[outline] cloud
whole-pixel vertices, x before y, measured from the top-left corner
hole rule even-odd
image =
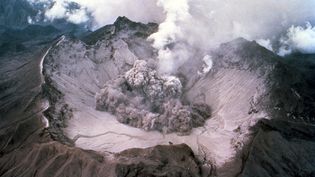
[[[127,0],[72,0],[75,2],[88,9],[94,19],[94,28],[97,28],[112,23],[116,20],[118,16],[125,16],[134,21],[146,23],[151,22],[162,22],[163,16],[162,9],[156,5],[156,0],[131,0],[133,1]]]
[[[69,0],[28,0],[30,4],[34,5],[34,9],[38,10],[38,15],[34,18],[30,20],[35,21],[41,21],[42,19],[41,15],[44,15],[44,21],[53,21],[57,19],[64,19],[72,23],[77,24],[88,22],[90,19],[88,15],[88,10],[79,4]]]
[[[315,21],[315,15],[314,11],[315,7],[315,0],[267,0],[263,1],[255,0],[240,0],[236,1],[226,0],[181,0],[175,1],[159,0],[157,5],[163,8],[166,15],[165,20],[160,24],[159,31],[149,37],[154,41],[153,45],[159,52],[159,58],[163,72],[173,72],[184,61],[190,59],[195,59],[196,55],[192,52],[201,52],[206,53],[209,49],[217,47],[221,43],[229,41],[238,37],[242,37],[249,40],[256,40],[267,49],[272,50],[272,41],[279,40],[279,36],[292,25],[299,25],[308,21]]]
[[[102,26],[113,23],[118,16],[125,16],[134,21],[146,23],[151,22],[159,23],[159,31],[149,38],[158,52],[161,66],[163,72],[170,72],[175,70],[180,64],[189,59],[193,59],[196,51],[206,54],[209,49],[217,47],[221,43],[226,42],[238,37],[242,37],[249,40],[256,40],[267,49],[271,49],[273,42],[279,41],[281,37],[292,25],[296,26],[288,34],[287,41],[282,39],[287,45],[280,49],[272,48],[282,54],[297,50],[308,53],[314,53],[312,45],[312,33],[314,29],[309,27],[303,28],[297,28],[306,22],[315,23],[315,0],[237,0],[131,0],[38,0],[42,3],[45,2],[49,4],[45,12],[45,16],[51,20],[58,18],[64,18],[74,23],[81,23],[89,20],[92,29],[96,29]],[[75,3],[80,6],[74,10],[69,9],[69,3]]]
[[[63,18],[69,21],[70,22],[77,24],[79,24],[87,22],[89,19],[87,12],[87,9],[83,7],[78,4],[73,4],[73,1],[61,0],[56,0],[58,1],[53,1],[52,5],[45,11],[45,16],[51,21],[53,21],[55,19],[61,19]]]
[[[72,13],[68,13],[66,14],[68,21],[72,22],[70,23],[78,24],[87,22],[89,19],[89,18],[86,11],[81,9],[76,9],[78,10],[74,10]]]
[[[67,11],[65,1],[56,1],[52,6],[51,8],[47,10],[45,14],[48,19],[50,20],[64,18],[66,17],[66,13]]]
[[[282,36],[281,41],[280,41],[282,45],[279,51],[279,55],[283,56],[289,54],[293,51],[302,52],[300,53],[309,54],[315,53],[315,26],[313,27],[308,21],[304,27],[302,26],[292,26],[288,29],[287,33],[283,38]]]
[[[145,23],[150,22],[156,22],[162,25],[160,29],[164,31],[164,37],[168,33],[173,33],[180,29],[181,32],[174,33],[182,33],[189,43],[196,43],[207,44],[204,46],[212,46],[232,38],[240,37],[244,37],[251,40],[272,38],[289,28],[292,25],[303,25],[306,21],[315,22],[315,0],[266,0],[262,1],[258,0],[240,0],[236,1],[226,0],[131,0],[36,0],[27,0],[33,4],[48,3],[45,14],[51,19],[57,18],[76,19],[72,21],[80,22],[80,17],[82,17],[82,22],[86,20],[84,14],[91,14],[91,17],[94,22],[94,28],[98,28],[114,22],[118,16],[126,16],[132,20]],[[69,4],[76,3],[81,7],[71,11]],[[175,22],[173,27],[170,22]],[[69,18],[72,14],[74,18]]]
[[[134,1],[126,0],[37,0],[28,0],[32,5],[44,4],[44,9],[42,10],[48,20],[52,21],[56,19],[65,19],[73,23],[79,24],[84,22],[90,21],[92,25],[91,28],[96,29],[105,25],[113,23],[117,18],[119,16],[125,16],[134,21],[147,23],[150,22],[160,22],[163,20],[164,16],[161,9],[156,4],[156,0],[132,0]],[[77,4],[77,6],[70,6],[74,4]]]

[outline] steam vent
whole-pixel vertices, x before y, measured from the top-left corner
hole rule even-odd
[[[210,0],[204,1],[190,0],[0,0],[0,177],[315,177],[315,0],[286,0],[270,1],[248,0],[228,1]]]

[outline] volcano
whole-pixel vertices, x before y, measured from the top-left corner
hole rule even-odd
[[[23,39],[18,38],[15,43],[23,46],[23,50],[13,46],[13,49],[3,48],[6,52],[1,55],[0,106],[1,119],[0,176],[171,176],[315,176],[315,149],[314,108],[315,90],[312,81],[315,71],[311,55],[293,55],[283,58],[261,46],[254,41],[248,41],[242,38],[235,39],[207,52],[207,58],[202,54],[195,55],[193,60],[187,60],[172,74],[160,73],[158,69],[157,52],[146,38],[158,30],[158,24],[152,23],[144,24],[131,21],[125,17],[119,17],[114,24],[105,26],[80,38],[65,34],[53,27],[36,26],[36,31],[47,31],[34,37]],[[14,33],[24,34],[26,30],[15,30]]]

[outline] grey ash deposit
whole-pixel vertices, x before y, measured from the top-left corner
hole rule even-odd
[[[156,71],[156,66],[154,61],[136,60],[132,68],[123,75],[114,80],[107,82],[101,91],[96,96],[96,110],[107,111],[115,115],[118,121],[122,123],[149,131],[156,130],[166,133],[176,132],[180,135],[185,135],[191,132],[192,128],[202,126],[206,119],[210,117],[210,107],[204,103],[184,104],[181,98],[183,85],[180,80],[175,76],[161,75]]]

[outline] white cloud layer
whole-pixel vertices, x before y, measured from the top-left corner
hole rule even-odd
[[[288,30],[286,36],[285,36],[281,39],[281,43],[282,45],[278,54],[283,56],[288,54],[292,52],[293,51],[297,51],[306,54],[311,54],[315,53],[315,26],[312,26],[309,22],[308,24],[307,22],[305,27],[301,26],[291,26]]]
[[[158,0],[158,5],[163,7],[166,17],[164,22],[160,24],[159,31],[151,36],[150,38],[154,40],[154,45],[159,51],[159,56],[161,67],[168,72],[174,71],[183,61],[195,57],[193,51],[198,50],[206,51],[209,49],[217,46],[223,42],[226,42],[238,37],[242,37],[251,40],[256,40],[262,45],[273,52],[271,41],[276,39],[292,25],[299,25],[305,23],[305,21],[315,21],[315,15],[314,11],[315,7],[315,0],[266,0],[262,1],[258,0],[239,0],[235,1],[229,0],[179,0],[175,1],[165,0]],[[301,39],[299,44],[302,44],[301,41],[306,39]],[[309,42],[305,45],[308,45],[312,42]]]
[[[116,20],[118,16],[125,16],[132,20],[145,23],[152,22],[159,22],[163,19],[162,9],[156,6],[156,0],[72,0],[75,2],[88,9],[91,13],[95,20],[94,27],[100,27],[112,23]]]
[[[315,0],[223,0],[114,0],[40,0],[37,2],[54,2],[51,8],[48,9],[45,14],[48,19],[64,18],[74,23],[81,23],[91,19],[87,18],[92,17],[93,30],[107,24],[113,23],[118,16],[125,16],[134,21],[146,23],[149,22],[155,22],[160,23],[159,31],[150,37],[153,42],[153,46],[158,50],[161,67],[167,72],[173,70],[184,61],[195,56],[193,52],[196,50],[200,50],[204,51],[217,46],[222,42],[226,42],[238,37],[243,37],[249,40],[256,40],[267,49],[271,49],[271,43],[278,40],[288,28],[287,40],[281,40],[287,45],[291,46],[275,50],[281,53],[287,53],[294,50],[309,53],[314,53],[314,29],[309,25],[305,28],[296,26],[305,24],[308,20],[311,24],[315,22]],[[78,3],[81,7],[74,11],[69,11],[67,5],[70,2]]]
[[[79,24],[91,20],[93,25],[92,28],[95,29],[114,22],[118,16],[125,16],[134,21],[142,22],[146,23],[151,22],[161,22],[164,16],[161,8],[156,5],[156,0],[95,0],[27,0],[33,4],[48,4],[46,8],[44,13],[47,19],[51,21],[51,20],[64,18],[73,23]],[[74,10],[69,8],[69,3],[77,3],[81,7]],[[89,15],[91,15],[92,19],[89,19]]]

